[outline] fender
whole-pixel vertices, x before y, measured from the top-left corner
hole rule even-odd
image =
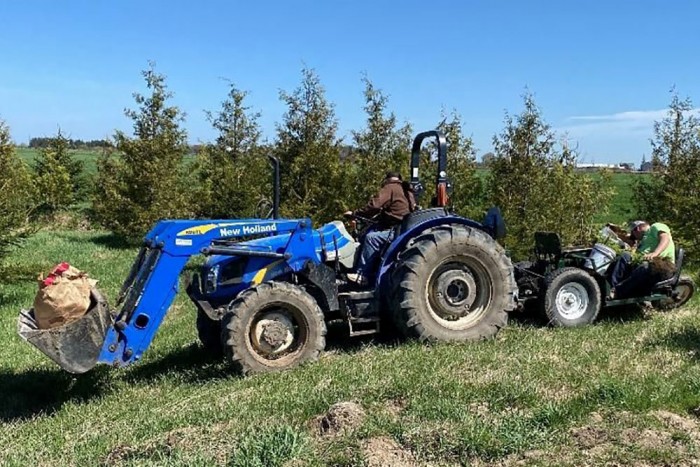
[[[450,225],[457,224],[475,228],[488,233],[488,229],[480,223],[466,218],[454,215],[449,215],[442,217],[428,219],[423,222],[417,224],[394,239],[387,250],[382,257],[381,266],[380,266],[375,285],[376,290],[385,290],[388,283],[390,269],[392,268],[399,252],[403,251],[407,244],[412,240],[416,238],[422,233],[430,228],[442,225]]]

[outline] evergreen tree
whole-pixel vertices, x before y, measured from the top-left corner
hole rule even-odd
[[[188,151],[186,132],[180,126],[185,117],[177,107],[168,105],[172,95],[167,89],[164,76],[156,72],[152,65],[142,73],[151,95],[133,94],[139,110],[126,109],[125,113],[133,122],[133,138],[118,130],[114,137],[117,157],[110,151],[99,161],[96,188],[93,205],[96,217],[103,225],[121,236],[131,239],[140,239],[153,225],[157,220],[165,218],[178,218],[190,215],[191,193],[187,186],[183,158]]]
[[[436,128],[445,134],[447,142],[447,173],[453,187],[453,191],[450,197],[452,206],[456,212],[467,217],[480,218],[483,210],[483,189],[481,180],[476,173],[476,153],[472,139],[464,134],[461,115],[454,110],[448,116],[444,110],[441,113],[441,121]]]
[[[368,78],[364,76],[363,81],[365,85],[364,95],[365,101],[364,110],[368,116],[366,126],[362,131],[352,131],[355,150],[350,161],[348,161],[346,173],[351,174],[349,181],[348,204],[350,208],[362,205],[372,196],[376,193],[387,171],[400,171],[404,177],[409,177],[408,168],[410,163],[411,125],[405,124],[399,127],[394,112],[387,112],[388,98],[381,90],[376,88]]]
[[[280,91],[280,99],[288,106],[282,123],[277,126],[276,152],[279,156],[282,164],[282,206],[283,214],[288,217],[302,217],[311,215],[318,222],[325,222],[337,218],[344,209],[343,196],[345,180],[340,171],[340,142],[336,136],[337,125],[332,104],[327,101],[324,90],[317,75],[314,70],[306,68],[302,70],[302,83],[291,93]]]
[[[655,172],[654,176],[641,179],[635,186],[635,203],[640,217],[651,222],[661,221],[669,224],[675,240],[686,248],[692,257],[697,257],[700,251],[700,184],[700,119],[696,116],[690,99],[682,100],[674,91],[667,116],[660,121],[655,123],[652,144],[652,164]]]
[[[45,138],[45,144],[40,148],[38,157],[35,161],[34,168],[36,179],[36,183],[41,211],[48,214],[52,214],[60,210],[65,210],[77,202],[80,195],[84,193],[85,180],[83,176],[83,163],[72,158],[69,152],[69,141],[59,132],[55,137]]]
[[[528,256],[532,249],[534,231],[545,230],[558,232],[565,243],[589,242],[592,236],[592,225],[594,214],[606,211],[612,193],[609,177],[603,176],[596,180],[589,176],[575,173],[576,154],[566,146],[559,148],[555,134],[543,119],[532,95],[524,95],[524,110],[517,116],[506,115],[504,131],[494,137],[495,158],[492,162],[487,184],[490,201],[502,209],[508,228],[506,244],[516,258]]]
[[[16,245],[32,231],[29,218],[35,204],[33,186],[30,172],[26,166],[16,154],[14,145],[11,141],[9,127],[0,119],[0,259],[4,258],[12,246]]]
[[[204,146],[200,151],[195,165],[197,200],[197,214],[203,217],[224,218],[256,217],[255,207],[265,199],[269,199],[271,191],[271,173],[260,145],[261,132],[258,123],[260,113],[251,111],[250,107],[245,105],[246,92],[240,90],[231,83],[228,95],[222,103],[219,111],[215,113],[207,112],[208,120],[218,132],[216,143]]]

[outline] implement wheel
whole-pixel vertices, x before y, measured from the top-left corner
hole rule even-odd
[[[501,247],[489,236],[480,230],[462,225],[445,225],[430,229],[416,238],[406,251],[402,252],[392,282],[394,286],[392,305],[394,320],[405,336],[427,341],[469,341],[493,337],[507,322],[507,312],[514,309],[517,290],[511,263]]]
[[[221,336],[224,353],[235,369],[245,375],[289,369],[303,363],[317,360],[321,351],[325,348],[326,327],[323,314],[315,299],[301,287],[283,282],[272,282],[261,284],[242,293],[230,304],[229,309],[222,321],[222,332]]]
[[[657,303],[656,307],[662,310],[669,310],[679,308],[686,304],[693,296],[695,292],[696,286],[693,280],[687,276],[681,276],[677,284],[674,288],[671,296],[667,299],[662,300]]]
[[[543,304],[545,313],[551,325],[565,327],[574,327],[589,324],[595,321],[601,308],[602,298],[599,286],[595,279],[588,273],[582,269],[571,267],[567,267],[555,271],[548,275],[546,279],[544,299]]]

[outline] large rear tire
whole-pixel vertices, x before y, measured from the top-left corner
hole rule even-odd
[[[481,230],[458,224],[453,224],[433,228],[418,236],[401,255],[392,280],[394,287],[392,295],[393,318],[397,326],[406,337],[419,339],[423,341],[467,341],[478,340],[492,337],[507,324],[508,312],[515,308],[517,291],[512,264],[500,245]]]
[[[302,288],[292,284],[281,282],[270,282],[261,284],[242,293],[233,301],[222,321],[222,332],[221,337],[225,355],[235,369],[246,375],[265,372],[285,370],[303,363],[317,360],[321,351],[325,348],[326,327],[323,314],[315,299]]]
[[[548,275],[545,282],[545,289],[543,305],[545,313],[550,324],[562,327],[575,327],[593,323],[599,314],[602,304],[602,298],[599,285],[593,277],[584,270],[572,267],[566,267],[555,271]]]

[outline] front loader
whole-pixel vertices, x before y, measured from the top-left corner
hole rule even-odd
[[[404,336],[429,341],[465,341],[492,337],[507,323],[507,313],[517,305],[517,290],[512,264],[494,238],[503,234],[499,210],[490,210],[483,224],[458,216],[449,209],[449,183],[447,175],[447,146],[443,133],[431,130],[415,136],[411,160],[411,184],[419,194],[422,190],[418,167],[423,140],[436,138],[438,171],[432,207],[412,212],[393,230],[393,238],[376,266],[376,282],[362,289],[346,281],[345,274],[353,269],[360,244],[338,220],[314,230],[310,219],[278,219],[279,167],[277,163],[272,219],[166,220],[159,222],[147,236],[112,310],[98,292],[92,297],[96,305],[81,319],[57,329],[38,330],[31,311],[21,312],[19,334],[69,372],[84,373],[99,363],[122,367],[138,361],[151,343],[178,290],[179,275],[192,255],[204,254],[208,259],[186,288],[197,309],[197,326],[200,339],[206,349],[223,353],[236,369],[246,374],[289,368],[316,359],[325,346],[326,321],[345,320],[352,335],[374,334],[390,321]]]

